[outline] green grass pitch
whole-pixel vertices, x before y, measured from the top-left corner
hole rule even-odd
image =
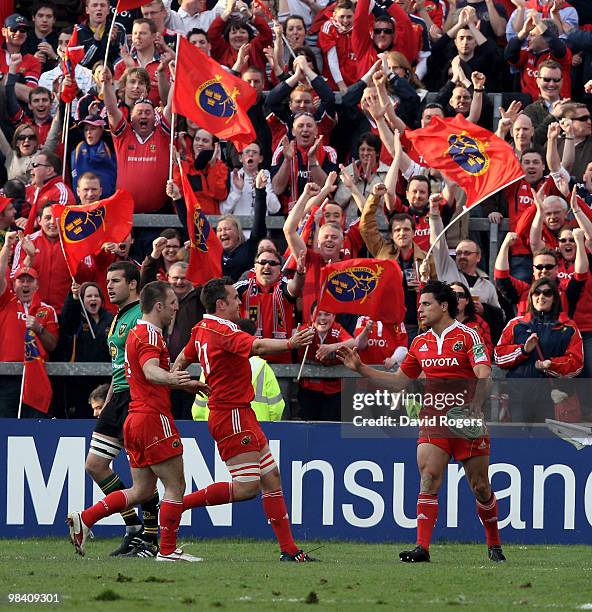
[[[432,563],[406,566],[398,561],[398,551],[408,546],[397,544],[368,544],[345,542],[307,543],[306,550],[323,546],[313,554],[322,562],[306,564],[279,563],[276,543],[221,540],[188,541],[185,547],[189,553],[205,557],[202,563],[160,563],[147,559],[118,559],[107,556],[119,541],[99,538],[87,543],[87,557],[76,556],[65,536],[63,540],[51,539],[4,540],[0,542],[0,608],[28,607],[79,610],[154,610],[217,609],[240,610],[295,610],[310,607],[320,610],[442,610],[454,606],[483,610],[507,610],[518,606],[532,608],[592,609],[592,559],[589,546],[504,546],[508,563],[495,565],[488,561],[484,544],[435,544],[431,546]],[[53,606],[8,604],[8,593],[60,593],[61,603]]]

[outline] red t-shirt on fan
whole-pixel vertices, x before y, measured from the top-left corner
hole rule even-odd
[[[152,133],[142,140],[128,122],[122,119],[112,132],[118,167],[117,180],[117,187],[125,189],[130,192],[134,199],[135,204],[134,213],[149,213],[154,212],[161,208],[166,202],[166,195],[164,190],[168,177],[170,134],[170,127],[164,116]]]
[[[339,365],[342,363],[334,356],[330,356],[320,362],[316,357],[317,350],[321,344],[336,344],[351,339],[350,335],[339,323],[334,322],[322,339],[317,329],[312,342],[308,350],[307,362],[313,364],[318,364],[329,366]],[[302,378],[299,382],[301,387],[326,394],[332,394],[339,393],[342,388],[342,380],[339,378]],[[303,349],[299,351],[299,359],[302,359],[305,351]]]
[[[18,299],[11,288],[7,287],[0,297],[0,328],[2,332],[0,336],[0,362],[20,362],[24,360],[26,317],[24,306]],[[59,333],[59,327],[56,312],[51,306],[41,301],[37,291],[29,305],[28,314],[36,317],[37,321],[49,332],[57,337]],[[43,347],[41,353],[44,358],[47,356]]]
[[[129,333],[125,347],[125,374],[130,387],[131,401],[129,407],[129,412],[165,414],[172,422],[173,418],[171,410],[170,391],[168,386],[155,384],[148,381],[143,371],[143,366],[148,360],[156,358],[159,362],[159,367],[165,370],[170,370],[170,358],[168,350],[160,329],[148,322],[140,319],[135,326]]]
[[[396,348],[400,346],[407,347],[408,337],[403,323],[392,324],[384,323],[381,321],[374,321],[371,331],[368,338],[368,346],[364,349],[357,349],[361,359],[365,364],[382,365],[386,359],[392,356]],[[362,316],[358,318],[354,334],[356,338],[361,334],[369,320],[368,316]]]
[[[240,330],[234,322],[207,314],[192,330],[190,339],[183,351],[186,359],[190,362],[199,362],[205,375],[205,381],[211,390],[208,400],[209,410],[231,410],[239,408],[248,408],[254,397],[252,374],[249,357],[256,338]]]

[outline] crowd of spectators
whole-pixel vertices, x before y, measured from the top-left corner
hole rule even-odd
[[[0,361],[23,361],[25,327],[33,330],[48,361],[110,361],[105,339],[117,309],[110,303],[104,274],[112,261],[129,260],[141,269],[141,283],[167,279],[179,299],[179,311],[165,334],[174,360],[203,314],[198,287],[187,280],[188,240],[185,203],[177,163],[169,177],[170,142],[206,215],[219,215],[214,224],[223,249],[222,272],[234,280],[242,301],[242,316],[253,323],[255,336],[286,339],[300,323],[313,322],[317,336],[307,355],[308,363],[332,367],[338,346],[356,346],[365,362],[395,368],[421,327],[417,318],[418,287],[432,277],[451,283],[458,300],[458,320],[478,331],[493,362],[514,378],[592,377],[592,284],[589,271],[592,237],[592,6],[588,0],[272,0],[154,0],[136,9],[116,13],[114,0],[87,0],[79,5],[37,0],[3,16],[0,68],[0,180]],[[525,176],[472,209],[470,214],[501,226],[503,239],[489,279],[489,235],[471,230],[467,214],[439,242],[434,239],[464,209],[466,192],[418,158],[404,132],[427,126],[433,118],[460,115],[507,140],[521,165]],[[258,138],[240,150],[183,116],[171,121],[175,47],[180,35],[255,88],[258,97],[248,113]],[[322,268],[329,263],[359,256],[395,260],[402,269],[406,315],[397,325],[316,310]],[[182,227],[136,226],[122,244],[106,243],[99,255],[82,260],[72,280],[66,265],[51,204],[87,204],[111,195],[118,188],[126,189],[135,201],[135,213],[177,214]],[[341,379],[304,377],[299,382],[279,381],[286,406],[284,418],[339,420]],[[74,381],[55,377],[52,416],[89,417],[100,405],[99,378],[79,377]],[[537,386],[536,402],[523,390],[524,407],[511,416],[539,421],[553,414],[552,386]],[[85,49],[76,73],[77,96],[67,107],[59,93],[73,84],[60,67],[71,37]],[[19,399],[20,376],[3,376],[0,388],[0,416],[13,416]],[[175,417],[191,418],[193,398],[174,394]],[[303,355],[285,354],[269,361],[298,364]],[[283,231],[266,227],[270,216],[284,217]],[[249,229],[241,229],[240,216],[252,218]],[[590,416],[583,405],[578,418]]]

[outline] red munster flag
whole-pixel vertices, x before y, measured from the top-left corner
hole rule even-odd
[[[119,13],[141,7],[142,6],[151,2],[153,0],[118,0],[116,8],[116,12]]]
[[[239,148],[256,140],[256,133],[246,112],[256,101],[257,94],[254,88],[228,72],[217,62],[183,38],[180,38],[176,63],[173,102],[173,112],[183,115],[222,139],[236,143]]]
[[[460,114],[453,118],[433,117],[427,127],[405,133],[417,153],[422,156],[430,167],[440,170],[447,178],[457,183],[468,194],[465,209],[469,209],[495,193],[523,177],[524,173],[510,145],[486,129],[469,122]]]
[[[119,188],[112,197],[87,205],[66,205],[56,204],[52,206],[52,211],[57,224],[67,264],[71,274],[75,273],[81,260],[90,255],[95,255],[100,252],[103,244],[107,242],[119,243],[126,239],[132,229],[134,201],[130,193]]]
[[[329,264],[324,267],[321,278],[321,295],[317,309],[333,313],[348,313],[362,315],[388,323],[398,323],[404,320],[405,312],[402,272],[396,260],[364,259],[360,258]]]
[[[40,350],[35,336],[31,329],[26,329],[24,341],[25,343],[25,353],[23,373],[23,382],[22,403],[26,404],[31,407],[43,413],[47,414],[52,398],[52,388],[45,368],[43,356]]]
[[[187,211],[187,224],[190,241],[190,256],[186,276],[188,280],[197,285],[203,285],[210,279],[220,277],[222,273],[221,261],[223,252],[223,248],[208,219],[200,207],[195,194],[189,182],[186,173],[182,167],[181,176],[182,188]]]
[[[72,36],[64,53],[64,57],[61,63],[62,72],[64,76],[71,76],[72,84],[64,89],[61,93],[61,99],[64,103],[68,103],[75,99],[78,91],[78,87],[76,80],[75,71],[76,67],[85,56],[85,51],[84,46],[78,44],[78,37],[77,28],[74,28]]]

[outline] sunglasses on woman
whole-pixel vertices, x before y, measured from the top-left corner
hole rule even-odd
[[[554,293],[553,290],[549,289],[537,289],[533,291],[533,295],[536,296],[543,296],[549,298],[549,297],[553,297]]]

